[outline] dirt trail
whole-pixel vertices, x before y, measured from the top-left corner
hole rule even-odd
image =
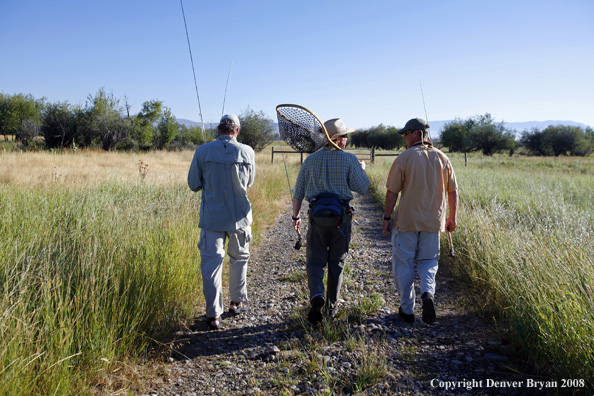
[[[420,319],[419,304],[416,311],[417,321],[412,325],[403,323],[396,313],[398,305],[392,278],[390,241],[381,233],[381,210],[369,194],[356,196],[351,255],[348,261],[339,316],[335,322],[321,329],[312,327],[304,320],[308,303],[305,272],[305,249],[295,250],[296,233],[291,228],[289,207],[272,227],[266,230],[259,245],[253,248],[249,271],[250,311],[237,317],[223,316],[223,330],[210,333],[200,321],[197,330],[180,333],[163,376],[155,379],[146,395],[338,395],[358,394],[367,395],[432,395],[436,394],[499,395],[545,394],[534,389],[512,387],[526,383],[529,377],[514,359],[514,351],[500,342],[491,319],[480,316],[463,304],[466,287],[447,275],[447,258],[438,272],[436,298],[437,320],[433,325],[425,325]],[[357,318],[357,307],[379,301],[379,309]]]

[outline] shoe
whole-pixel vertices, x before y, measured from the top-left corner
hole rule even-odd
[[[210,330],[219,330],[221,327],[221,317],[219,316],[215,317],[207,318],[207,322],[208,328]]]
[[[247,303],[243,302],[237,302],[231,301],[229,309],[229,313],[233,315],[239,315],[239,314],[248,310],[249,306]]]
[[[337,310],[336,306],[333,308],[329,308],[329,306],[327,304],[324,308],[324,314],[329,318],[334,320],[336,318],[337,314]]]
[[[311,307],[308,316],[308,321],[313,324],[321,322],[323,318],[322,310],[324,306],[324,298],[321,296],[317,296],[312,299],[311,303]]]
[[[406,314],[402,309],[402,307],[399,307],[399,311],[398,315],[407,323],[414,323],[415,321],[415,319],[414,314]]]
[[[430,293],[426,292],[421,296],[422,302],[422,307],[423,311],[422,315],[422,319],[424,323],[429,324],[433,323],[436,319],[435,307],[433,298]]]

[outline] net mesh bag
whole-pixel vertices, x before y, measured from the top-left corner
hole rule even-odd
[[[322,123],[317,116],[307,109],[299,105],[283,104],[276,107],[280,137],[291,147],[298,152],[312,153],[318,150],[329,142],[337,147],[329,138],[326,130]]]

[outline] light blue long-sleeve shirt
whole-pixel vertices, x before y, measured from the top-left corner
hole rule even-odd
[[[253,149],[249,146],[238,142],[234,137],[227,135],[221,135],[214,141],[202,145],[197,148],[192,161],[188,175],[188,186],[193,191],[202,191],[199,227],[206,230],[223,232],[228,231],[234,231],[250,225],[252,221],[251,205],[247,195],[247,188],[252,186],[255,175],[255,155]]]

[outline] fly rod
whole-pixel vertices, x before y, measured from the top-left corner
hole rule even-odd
[[[186,20],[183,4],[183,0],[180,0],[180,2],[182,13],[185,29],[190,57],[192,69],[194,81],[196,94],[198,102],[200,119],[201,119],[202,131],[203,141],[206,142],[205,135],[205,128],[202,113],[199,95],[196,77],[195,69],[194,64],[189,37]]]
[[[423,105],[424,107],[425,119],[428,125],[429,123],[424,96],[422,84],[421,80],[419,80],[420,87]],[[450,246],[449,255],[450,257],[454,257],[455,255],[454,249],[452,241],[451,232],[447,230],[446,229],[449,242],[449,248]],[[429,130],[429,139],[431,142],[430,131],[430,127]]]

